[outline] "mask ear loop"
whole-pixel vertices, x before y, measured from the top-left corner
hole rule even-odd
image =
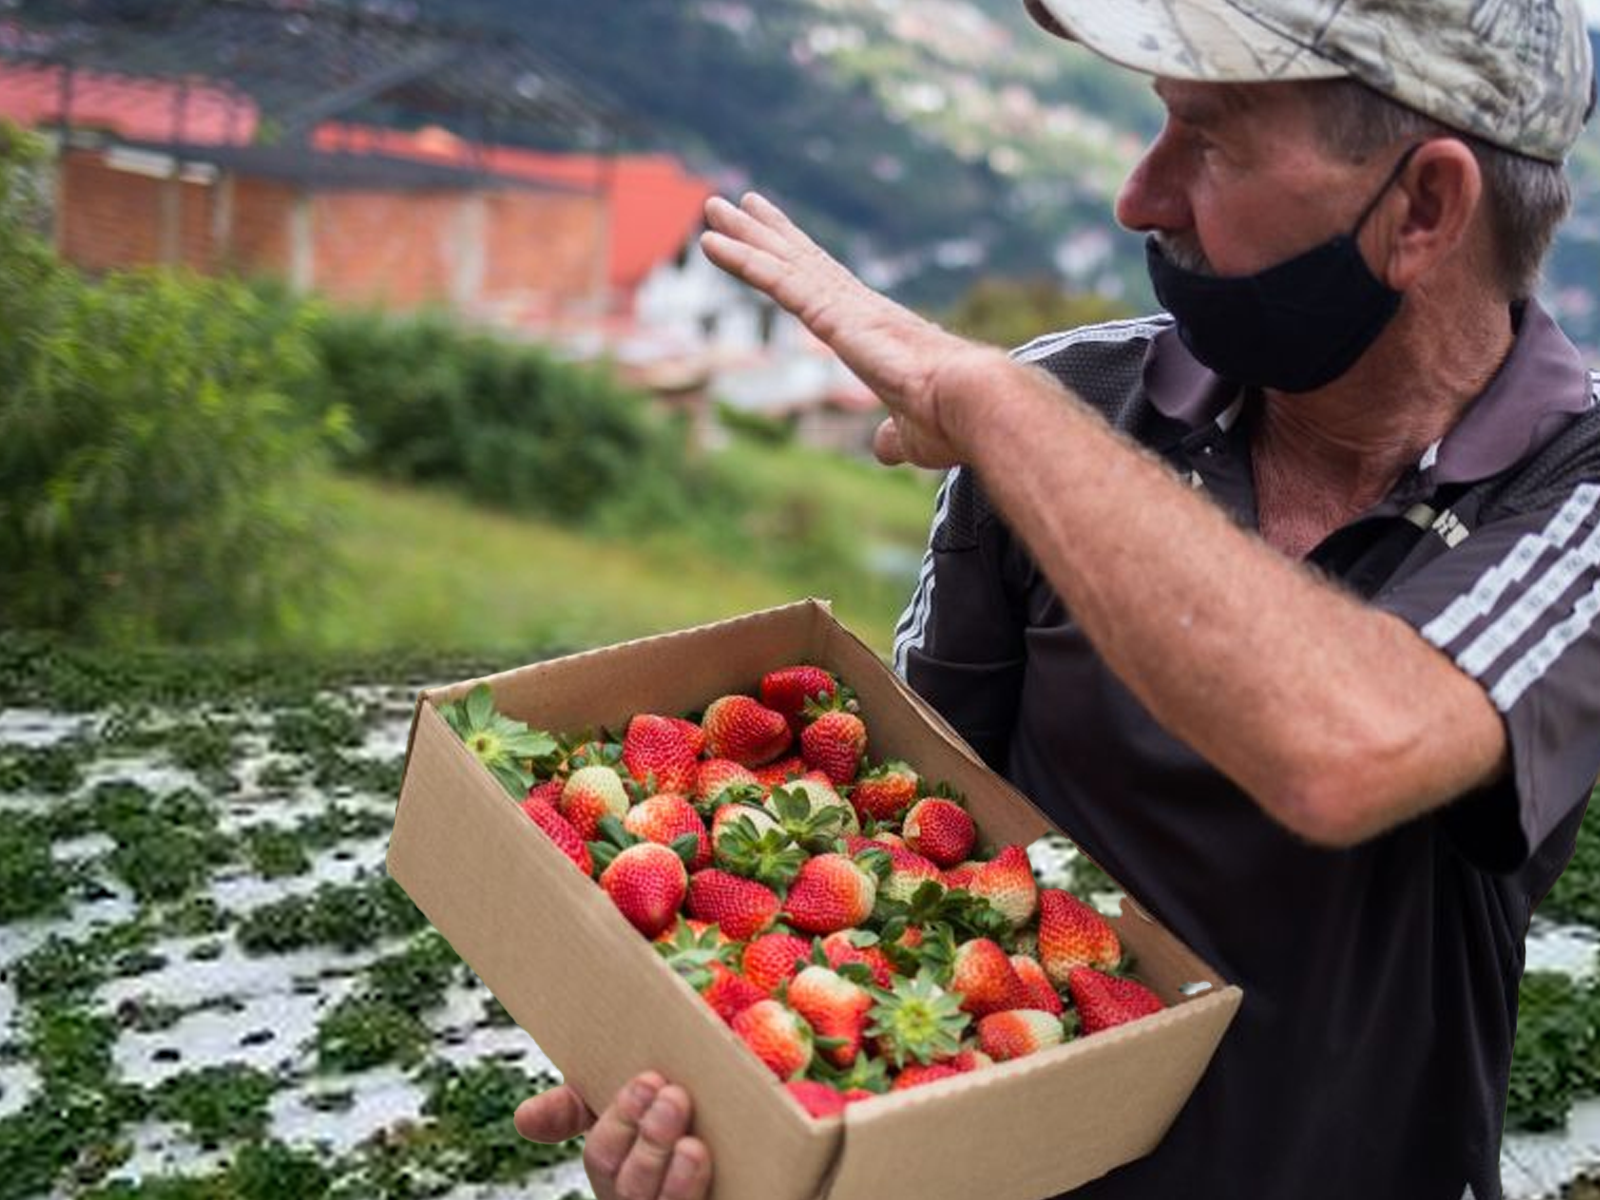
[[[1404,151],[1381,186],[1365,206],[1350,234],[1351,239],[1355,239],[1379,203],[1399,178],[1415,154],[1427,142],[1423,141],[1413,144]]]

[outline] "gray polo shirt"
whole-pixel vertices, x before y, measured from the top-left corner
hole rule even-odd
[[[1528,918],[1568,860],[1600,759],[1600,417],[1596,380],[1548,316],[1532,303],[1518,312],[1516,347],[1486,391],[1378,506],[1324,539],[1307,560],[1370,603],[1403,617],[1482,685],[1506,720],[1514,769],[1502,783],[1348,850],[1312,847],[1275,823],[1207,762],[1164,730],[1108,670],[965,467],[952,472],[941,491],[920,584],[896,636],[896,662],[910,683],[1163,923],[1245,991],[1242,1009],[1190,1103],[1156,1152],[1073,1194],[1086,1200],[1344,1200],[1349,1197],[1499,1197],[1498,1156]],[[1250,455],[1251,401],[1191,359],[1165,316],[1081,329],[1035,342],[1018,355],[1050,371],[1252,530],[1258,527]]]

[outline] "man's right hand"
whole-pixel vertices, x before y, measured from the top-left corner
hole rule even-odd
[[[668,1083],[653,1071],[633,1078],[597,1118],[574,1089],[563,1084],[519,1104],[513,1121],[520,1136],[541,1143],[559,1143],[587,1133],[583,1161],[597,1200],[702,1200],[709,1192],[711,1168],[709,1150],[701,1140],[687,1135],[693,1109],[685,1089]]]

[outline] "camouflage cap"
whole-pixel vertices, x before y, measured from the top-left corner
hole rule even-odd
[[[1024,0],[1029,11],[1048,30],[1080,42],[1108,59],[1152,75],[1213,82],[1257,82],[1349,77],[1445,125],[1523,155],[1560,163],[1575,142],[1593,106],[1594,82],[1589,39],[1578,0]]]

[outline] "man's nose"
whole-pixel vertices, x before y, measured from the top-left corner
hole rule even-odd
[[[1135,232],[1183,232],[1191,226],[1192,220],[1185,189],[1183,155],[1168,134],[1164,131],[1147,149],[1124,182],[1115,202],[1115,217],[1122,226]]]

